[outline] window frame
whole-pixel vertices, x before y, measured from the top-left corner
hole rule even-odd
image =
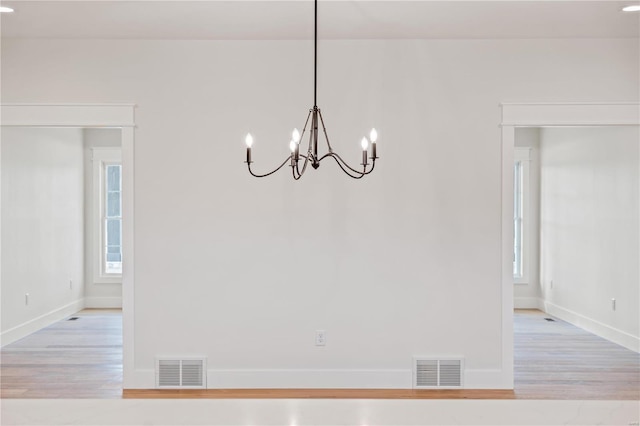
[[[93,235],[93,248],[92,252],[93,264],[93,282],[97,284],[122,283],[122,274],[110,273],[105,272],[106,255],[105,234],[105,216],[106,178],[106,167],[110,165],[118,165],[122,166],[122,154],[120,148],[94,147],[92,150],[92,173],[93,189],[92,193],[93,203],[92,223]]]
[[[515,164],[520,163],[521,167],[520,171],[521,175],[522,208],[521,209],[522,217],[521,266],[522,273],[520,277],[513,274],[513,280],[514,284],[529,284],[530,276],[531,238],[531,212],[530,210],[531,196],[530,165],[531,161],[531,147],[515,147],[514,152],[514,174],[515,172]],[[515,230],[514,228],[513,249],[515,255]],[[516,189],[514,185],[514,208],[515,202]]]

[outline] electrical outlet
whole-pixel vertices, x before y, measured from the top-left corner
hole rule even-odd
[[[615,311],[616,309],[616,299],[614,298],[611,299],[612,305],[612,310]]]
[[[25,296],[25,305],[28,305],[29,303],[29,293],[26,293]]]
[[[69,280],[69,287],[71,291],[73,288],[73,280]]]
[[[316,346],[325,346],[326,344],[326,332],[323,330],[317,330],[316,333],[316,337],[315,342]]]
[[[553,289],[554,284],[553,280],[550,280],[550,289]]]

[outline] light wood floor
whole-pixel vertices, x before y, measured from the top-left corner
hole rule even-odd
[[[540,399],[593,399],[640,400],[640,355],[632,351],[536,310],[516,310],[514,317],[514,355],[515,391],[517,398]],[[545,318],[552,318],[556,321],[546,321]]]
[[[1,398],[120,398],[122,393],[122,316],[120,310],[87,309],[73,315],[79,319],[72,321],[63,320],[9,345],[2,348],[0,363]]]
[[[560,320],[549,322],[544,319],[549,316],[535,310],[517,310],[514,315],[515,347],[515,391],[483,390],[449,390],[427,391],[399,390],[346,390],[324,389],[278,390],[274,389],[250,390],[158,391],[154,390],[122,392],[122,323],[120,310],[85,310],[75,315],[80,319],[73,321],[62,321],[3,348],[1,352],[0,368],[1,398],[286,398],[368,398],[523,399],[593,399],[640,400],[640,355],[591,334]]]

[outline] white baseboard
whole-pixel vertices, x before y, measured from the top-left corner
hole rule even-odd
[[[536,297],[514,297],[514,309],[540,309],[541,304],[540,302],[540,298]]]
[[[513,372],[506,372],[502,369],[466,369],[464,376],[464,389],[514,389]]]
[[[85,308],[122,308],[122,297],[85,297]]]
[[[5,331],[0,334],[0,341],[2,346],[12,343],[24,337],[65,318],[83,309],[84,307],[84,299],[79,299],[75,301],[30,320],[10,329]]]
[[[333,370],[329,369],[307,370],[287,370],[283,369],[247,370],[209,370],[207,372],[207,385],[208,389],[259,388],[278,388],[293,389],[314,388],[318,389],[327,388],[345,388],[374,389],[378,388],[403,389],[412,387],[412,373],[411,369],[403,370]]]
[[[557,305],[551,302],[544,300],[544,312],[548,313],[603,338],[636,352],[640,352],[640,341],[639,337],[630,334],[583,315]]]
[[[309,370],[259,369],[251,370],[224,370],[208,369],[207,374],[207,389],[262,389],[266,388],[289,389],[412,389],[412,373],[411,369],[385,370],[331,370],[327,369]],[[505,377],[503,370],[466,370],[464,377],[464,389],[513,389],[513,383],[505,381]],[[155,370],[139,369],[134,372],[133,377],[125,378],[125,389],[155,389]]]
[[[124,369],[123,382],[123,389],[153,389],[156,387],[155,380],[155,370],[151,369],[130,369],[131,373],[129,375],[126,365]]]

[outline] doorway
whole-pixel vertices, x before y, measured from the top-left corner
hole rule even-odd
[[[638,336],[639,269],[637,260],[640,256],[638,235],[640,163],[640,128],[636,126],[516,128],[514,153],[514,301],[515,390],[518,396],[555,394],[560,399],[572,396],[582,399],[595,397],[621,399],[640,397],[640,361],[632,336]],[[561,385],[553,385],[560,379]]]
[[[123,361],[124,378],[123,387],[127,387],[127,383],[133,381],[133,339],[134,249],[134,189],[133,181],[134,171],[134,104],[91,104],[71,105],[3,104],[2,109],[2,128],[44,128],[67,129],[73,128],[92,129],[117,129],[120,133],[122,158],[121,179],[121,237],[122,285]],[[74,305],[61,310],[55,310],[31,320],[23,327],[19,327],[15,330],[3,330],[3,342],[8,333],[21,333],[28,334],[69,315],[79,307]],[[1,284],[5,287],[4,279]]]
[[[569,104],[502,104],[502,160],[503,298],[504,315],[508,316],[514,307],[539,309],[539,320],[548,325],[565,326],[574,328],[576,332],[586,334],[627,352],[631,361],[626,366],[637,372],[637,333],[625,333],[632,338],[618,342],[636,351],[630,351],[574,327],[571,323],[587,328],[581,320],[584,315],[576,315],[575,308],[562,311],[556,309],[563,297],[566,301],[567,296],[559,294],[558,281],[551,279],[548,274],[563,276],[559,268],[565,268],[572,262],[568,253],[560,253],[561,263],[558,267],[557,253],[553,254],[555,264],[551,267],[548,247],[556,236],[565,232],[556,228],[561,218],[557,216],[558,209],[565,213],[572,204],[580,204],[575,195],[584,195],[587,186],[583,186],[564,207],[557,207],[558,194],[549,189],[559,187],[560,181],[570,179],[571,174],[576,172],[575,164],[566,168],[569,174],[562,174],[559,164],[568,158],[585,159],[583,154],[591,152],[593,158],[597,159],[603,156],[592,151],[598,147],[588,147],[586,133],[598,128],[602,132],[638,132],[628,126],[638,126],[640,109],[637,103],[573,103]],[[535,187],[528,201],[529,209],[525,209],[526,197],[518,198],[517,186],[523,182],[523,168],[518,169],[518,160],[525,160],[530,167],[529,175],[541,174],[541,180],[534,176],[542,186],[547,185],[541,190]],[[553,144],[551,140],[566,139],[569,134],[582,131],[579,154],[556,151],[559,145]],[[520,275],[516,274],[515,264],[518,254],[516,239],[526,236],[528,230],[532,247],[528,256],[521,255],[519,267],[530,265],[528,273],[520,269]],[[637,146],[632,154],[627,154],[635,163],[635,177],[630,178],[631,192],[626,198],[638,199]],[[639,218],[637,214],[627,221],[637,247]],[[517,221],[519,207],[534,221],[528,227]],[[541,157],[540,147],[521,142],[532,136],[546,144]],[[529,320],[520,316],[512,325],[518,334],[522,332],[521,323]],[[610,177],[605,176],[604,181],[599,184],[592,180],[588,183],[600,191]],[[569,286],[566,274],[562,279],[565,291]],[[530,158],[520,152],[526,147]],[[556,296],[550,293],[551,286],[555,286]],[[508,342],[510,336],[504,336],[503,345]],[[571,184],[569,192],[576,190],[576,185]],[[530,211],[534,203],[542,206]],[[612,154],[611,145],[604,150]],[[637,144],[637,137],[629,136]],[[590,211],[582,205],[582,211]],[[577,362],[574,356],[569,362]],[[619,158],[626,158],[622,152]],[[569,219],[572,225],[576,219]],[[637,296],[637,279],[635,289]]]

